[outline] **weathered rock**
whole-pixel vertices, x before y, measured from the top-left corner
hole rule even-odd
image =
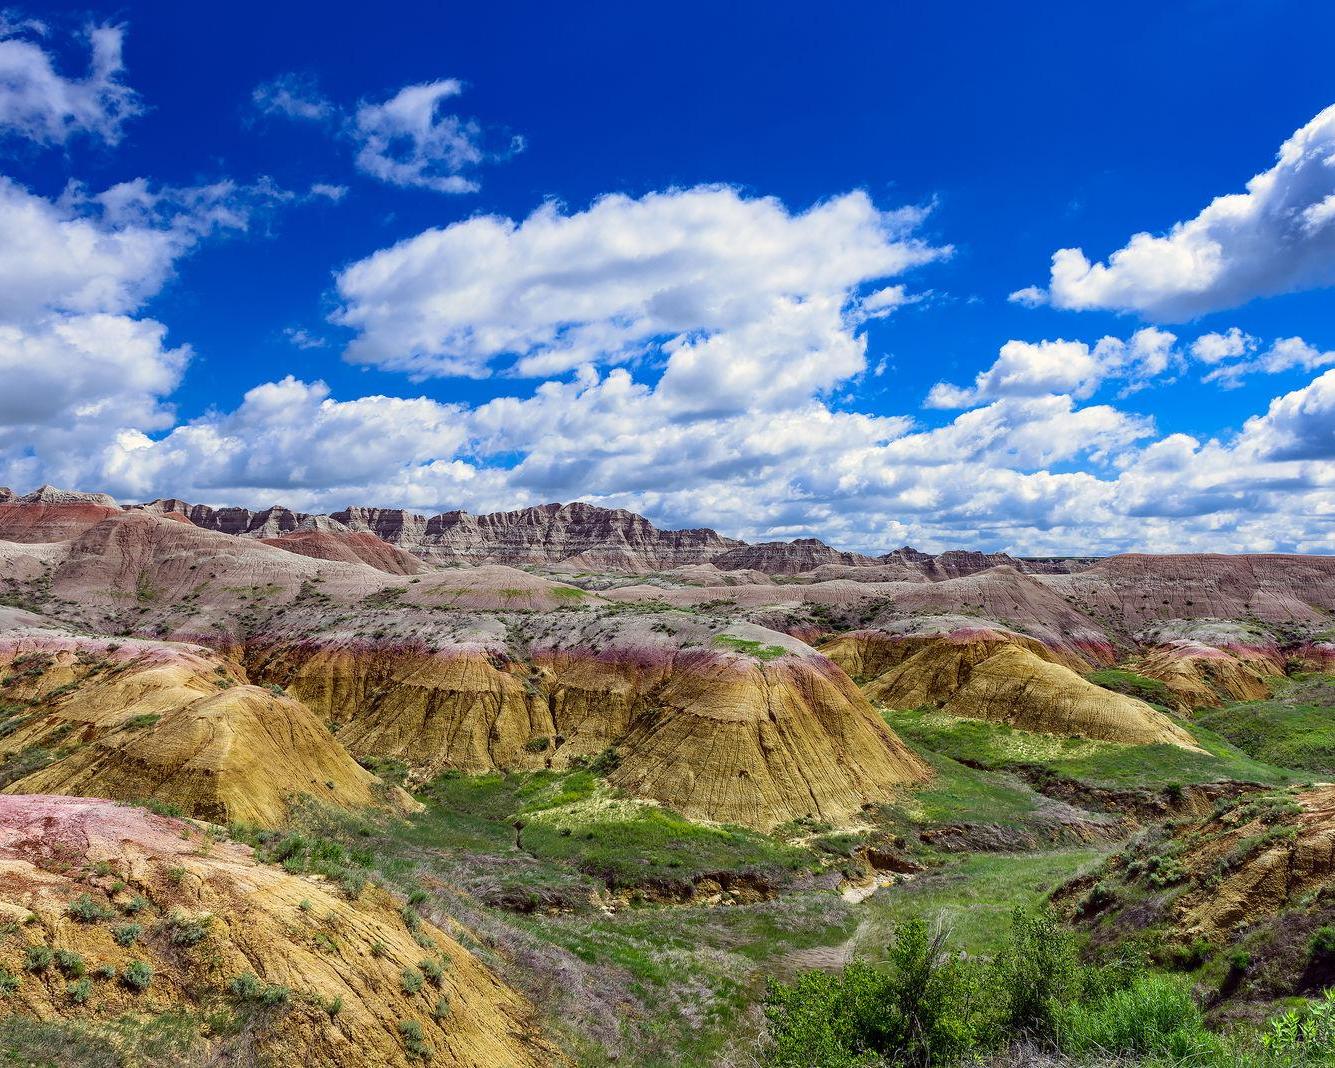
[[[276,1011],[254,1013],[241,1035],[205,1037],[203,1054],[225,1060],[257,1053],[265,1063],[331,1068],[356,1063],[408,1068],[422,1060],[408,1049],[401,1023],[415,1024],[422,1048],[436,1063],[481,1068],[540,1068],[565,1062],[537,1036],[531,1005],[497,979],[449,935],[424,920],[410,932],[392,899],[373,886],[351,901],[331,885],[256,862],[250,849],[209,836],[206,828],[100,799],[0,795],[0,915],[18,923],[20,932],[0,942],[0,967],[22,979],[5,1001],[5,1011],[49,1020],[74,1019],[96,1024],[152,1008],[204,1015],[229,998],[232,981],[250,975],[257,989],[285,987],[288,1000]],[[90,978],[89,997],[80,1005],[67,992],[68,979],[56,968],[25,972],[24,953],[29,945],[78,953]],[[153,934],[124,947],[112,936],[113,922],[76,922],[70,903],[83,897],[112,917],[136,894],[144,901],[134,920]],[[440,985],[428,981],[417,994],[405,990],[400,975],[428,957],[441,963]],[[124,979],[98,977],[103,967],[122,977],[134,960],[152,969],[147,990],[138,991]],[[438,999],[449,1006],[447,1014],[434,1011]],[[171,936],[188,929],[189,939]]]

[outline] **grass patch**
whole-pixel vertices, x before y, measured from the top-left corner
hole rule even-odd
[[[1270,699],[1239,703],[1198,715],[1197,722],[1256,759],[1286,767],[1328,773],[1335,769],[1335,678],[1328,675],[1315,675],[1299,679],[1286,686]]]
[[[765,662],[779,658],[787,654],[788,650],[780,646],[774,645],[766,645],[759,641],[744,639],[728,635],[717,635],[711,640],[714,646],[751,656]]]
[[[1087,676],[1088,680],[1106,689],[1162,707],[1172,706],[1172,696],[1166,684],[1161,680],[1150,678],[1130,670],[1115,668],[1105,668],[1094,671]]]
[[[859,956],[879,958],[896,927],[910,919],[940,920],[951,930],[954,943],[971,954],[992,954],[1002,946],[1009,917],[1016,907],[1031,908],[1041,903],[1053,889],[1102,861],[1111,851],[1097,848],[1082,848],[1031,854],[971,854],[917,877],[890,891],[874,895],[866,901],[868,925],[859,940]]]
[[[1118,787],[1158,787],[1229,780],[1284,786],[1301,778],[1295,772],[1255,759],[1212,731],[1194,723],[1183,724],[1206,752],[1196,752],[1168,744],[1139,746],[1039,734],[988,722],[964,719],[922,709],[911,711],[883,711],[887,723],[903,737],[937,753],[993,769],[1019,764],[1040,764],[1064,776],[1095,785]]]

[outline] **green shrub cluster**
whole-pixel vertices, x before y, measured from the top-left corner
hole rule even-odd
[[[1026,1042],[1085,1062],[1091,1055],[1125,1064],[1148,1059],[1156,1063],[1233,1064],[1226,1041],[1208,1030],[1187,982],[1152,970],[1130,957],[1094,965],[1081,961],[1072,933],[1048,915],[1015,911],[1003,949],[988,961],[955,951],[947,935],[915,917],[898,926],[886,963],[854,962],[838,973],[807,972],[790,985],[771,981],[765,1005],[770,1031],[769,1064],[774,1068],[869,1068],[875,1064],[924,1068],[973,1062]]]

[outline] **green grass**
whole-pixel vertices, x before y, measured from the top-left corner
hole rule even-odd
[[[1159,787],[1229,780],[1284,786],[1302,777],[1294,772],[1254,758],[1220,736],[1198,724],[1182,723],[1206,752],[1197,752],[1166,744],[1139,746],[1039,734],[988,722],[953,717],[932,710],[884,711],[887,723],[903,737],[933,751],[995,769],[1018,764],[1039,764],[1067,777],[1095,785],[1115,787]]]
[[[608,814],[575,812],[558,819],[534,819],[523,828],[522,848],[543,859],[566,863],[617,888],[631,888],[664,880],[677,883],[717,872],[755,872],[770,880],[783,881],[786,874],[808,867],[813,862],[810,852],[740,828],[696,824],[668,809],[650,805],[611,806]]]
[[[1253,757],[1276,765],[1326,773],[1335,770],[1335,678],[1328,675],[1315,675],[1300,678],[1285,686],[1271,699],[1236,704],[1200,714],[1197,721]]]
[[[916,916],[951,927],[956,945],[972,954],[991,954],[1000,947],[1005,937],[1009,918],[1016,906],[1032,907],[1040,902],[1056,887],[1101,861],[1110,851],[1093,847],[1029,854],[970,854],[869,898],[866,903],[868,924],[857,942],[857,956],[876,959],[887,944],[893,931],[904,921]]]
[[[913,791],[911,797],[886,807],[886,813],[901,832],[926,825],[946,823],[981,823],[1020,827],[1036,809],[1039,798],[1033,791],[1013,780],[1005,781],[995,774],[968,767],[949,757],[933,752],[922,746],[913,746],[920,756],[931,765],[936,775],[926,787]]]
[[[1172,697],[1167,685],[1161,680],[1150,678],[1129,670],[1113,668],[1098,669],[1087,676],[1090,681],[1109,690],[1140,699],[1161,707],[1172,706]]]
[[[781,646],[773,645],[766,645],[759,641],[744,639],[728,635],[718,635],[712,639],[714,646],[752,656],[762,661],[770,661],[786,655],[788,651]]]

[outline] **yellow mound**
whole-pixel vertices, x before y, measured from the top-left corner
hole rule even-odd
[[[871,699],[902,710],[931,705],[951,715],[997,722],[1036,732],[1132,744],[1167,743],[1190,749],[1198,748],[1189,733],[1143,702],[1097,687],[1060,662],[1043,644],[1008,632],[988,630],[907,638],[901,642],[901,658],[866,683],[864,690]]]
[[[354,754],[399,758],[424,777],[449,769],[468,771],[570,766],[615,746],[621,762],[611,781],[632,794],[661,801],[691,817],[768,828],[803,815],[840,823],[868,802],[887,799],[896,786],[928,778],[928,769],[895,737],[843,672],[808,650],[769,663],[708,647],[645,647],[634,634],[589,646],[537,649],[524,665],[477,646],[457,646],[440,653],[351,643],[320,649],[306,645],[268,651],[251,668],[262,678],[274,678],[323,717],[341,723],[338,737]]]
[[[150,798],[176,806],[189,815],[217,822],[243,821],[272,827],[285,821],[291,801],[302,794],[346,807],[376,806],[376,778],[359,766],[303,704],[258,687],[244,685],[169,711],[156,723],[141,727],[129,722],[76,749],[72,754],[8,787],[8,792],[62,794],[127,800]]]
[[[888,729],[845,674],[830,664],[827,672],[796,656],[766,665],[742,657],[710,663],[673,675],[653,699],[655,707],[634,718],[630,731],[616,743],[623,760],[610,781],[631,793],[660,800],[688,816],[764,828],[803,817],[842,823],[868,802],[889,799],[896,787],[926,781],[931,771]]]
[[[18,931],[0,942],[0,965],[20,983],[5,1000],[5,1011],[47,1019],[74,1019],[92,1025],[131,1013],[176,1010],[198,1014],[237,1012],[242,1032],[229,1036],[225,1026],[213,1029],[200,1063],[249,1063],[256,1052],[262,1063],[327,1068],[358,1064],[405,1067],[422,1063],[409,1047],[413,1039],[439,1064],[486,1068],[536,1068],[564,1063],[536,1034],[530,1006],[441,930],[424,921],[414,934],[386,893],[368,886],[354,902],[324,883],[256,862],[246,847],[212,840],[201,828],[104,801],[72,798],[0,796],[0,920],[15,921]],[[78,954],[88,981],[84,1003],[76,1003],[57,962],[36,972],[25,968],[30,946]],[[259,989],[281,987],[290,991],[286,1004],[266,1010],[232,990],[233,980],[250,975]],[[440,966],[440,980],[427,979],[416,994],[406,990],[401,976],[425,960]],[[138,991],[123,977],[135,960],[152,968],[148,988]],[[132,921],[143,929],[135,943],[122,947],[113,936],[113,928]],[[84,898],[99,912],[83,923],[70,914],[71,903]],[[131,917],[125,909],[136,894],[144,903]]]
[[[1262,650],[1234,652],[1190,641],[1176,641],[1153,649],[1129,665],[1130,670],[1165,683],[1178,711],[1219,706],[1228,701],[1260,700],[1270,696],[1269,680],[1284,675],[1282,658]]]
[[[125,643],[48,635],[26,642],[26,651],[11,650],[0,700],[23,700],[7,722],[13,729],[0,742],[0,756],[21,762],[23,754],[45,750],[55,760],[9,783],[4,792],[68,794],[125,800],[150,799],[177,806],[190,816],[222,822],[238,820],[272,826],[285,822],[291,802],[303,795],[348,808],[381,805],[379,780],[360,767],[314,714],[297,701],[263,688],[236,684],[234,670],[201,649],[151,642]]]

